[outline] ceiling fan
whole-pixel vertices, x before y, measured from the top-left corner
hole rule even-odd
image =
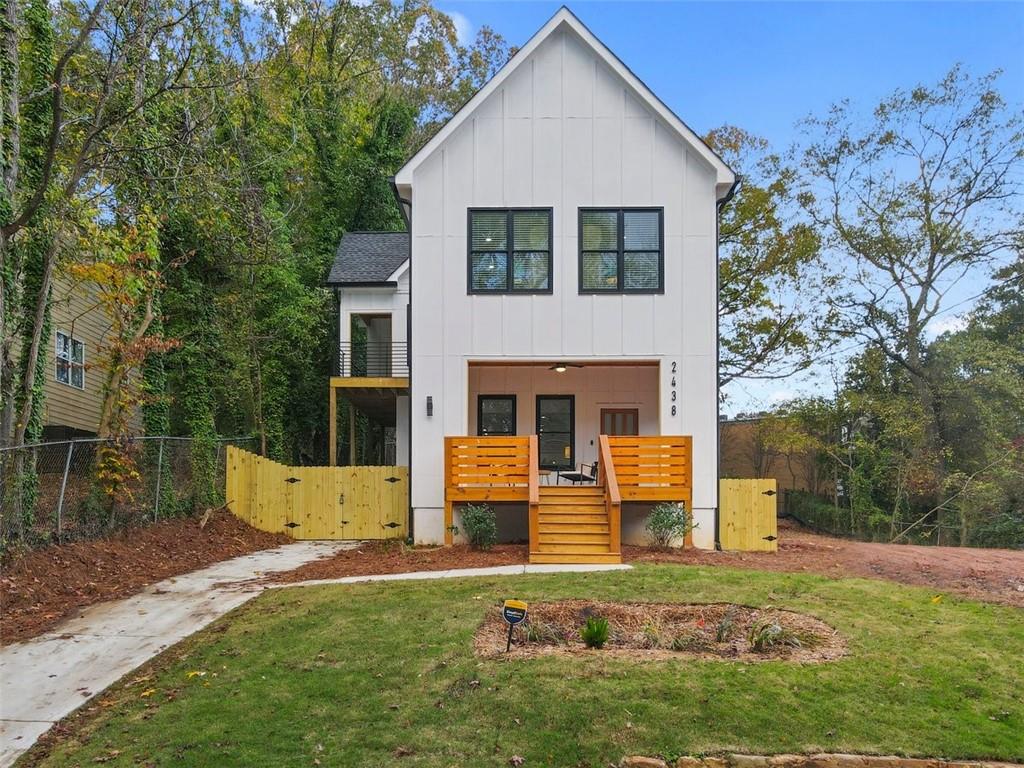
[[[569,368],[581,368],[585,367],[581,364],[561,362],[558,362],[548,368],[549,369],[560,373],[564,372]]]

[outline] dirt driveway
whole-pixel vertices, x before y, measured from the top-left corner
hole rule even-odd
[[[950,592],[981,600],[1002,603],[1024,608],[1024,551],[870,543],[834,538],[812,533],[786,521],[779,521],[779,548],[777,553],[744,553],[689,550],[665,554],[638,547],[624,547],[624,561],[670,562],[727,566],[771,571],[819,573],[831,577],[856,577],[879,578],[934,589],[937,593]]]

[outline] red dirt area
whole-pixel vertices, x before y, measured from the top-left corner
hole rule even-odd
[[[949,592],[984,601],[1001,603],[1024,608],[1024,551],[873,543],[834,538],[813,533],[789,521],[779,520],[779,547],[776,553],[746,552],[719,552],[690,549],[665,553],[641,547],[623,547],[623,559],[628,562],[667,562],[696,565],[712,565],[770,571],[815,573],[835,578],[852,577],[878,578],[933,589],[936,593]]]
[[[109,538],[57,545],[15,556],[4,562],[0,582],[0,644],[22,641],[41,634],[81,608],[98,602],[129,596],[152,583],[198,569],[216,562],[291,542],[288,537],[256,530],[224,510],[215,510],[202,527],[200,518],[179,518],[125,531]]]
[[[356,549],[343,550],[329,557],[307,563],[295,570],[268,576],[266,580],[277,583],[292,583],[309,580],[331,579],[349,576],[360,576],[421,571],[431,571],[524,564],[528,561],[526,545],[498,545],[488,551],[476,551],[463,544],[449,547],[409,547],[399,541],[365,541]]]

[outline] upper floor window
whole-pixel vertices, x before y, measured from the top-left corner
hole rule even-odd
[[[469,244],[468,289],[470,293],[545,293],[551,291],[552,257],[552,210],[547,209],[469,209]]]
[[[637,293],[655,293],[664,290],[663,208],[651,209],[579,209],[579,289],[580,293],[628,292]]]
[[[85,355],[85,346],[83,342],[65,333],[58,331],[55,336],[55,350],[56,364],[55,375],[57,381],[79,389],[84,389]]]

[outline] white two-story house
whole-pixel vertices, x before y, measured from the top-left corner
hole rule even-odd
[[[409,232],[346,234],[331,277],[340,299],[339,371],[330,388],[356,407],[376,410],[393,430],[396,463],[410,465],[410,525],[416,542],[450,542],[458,538],[462,503],[494,504],[504,537],[530,541],[531,561],[618,561],[621,543],[643,540],[643,521],[653,502],[681,501],[691,508],[697,526],[691,538],[696,547],[714,547],[717,500],[717,214],[737,182],[731,169],[568,10],[564,7],[393,177],[394,188]],[[355,326],[362,346],[353,350]]]

